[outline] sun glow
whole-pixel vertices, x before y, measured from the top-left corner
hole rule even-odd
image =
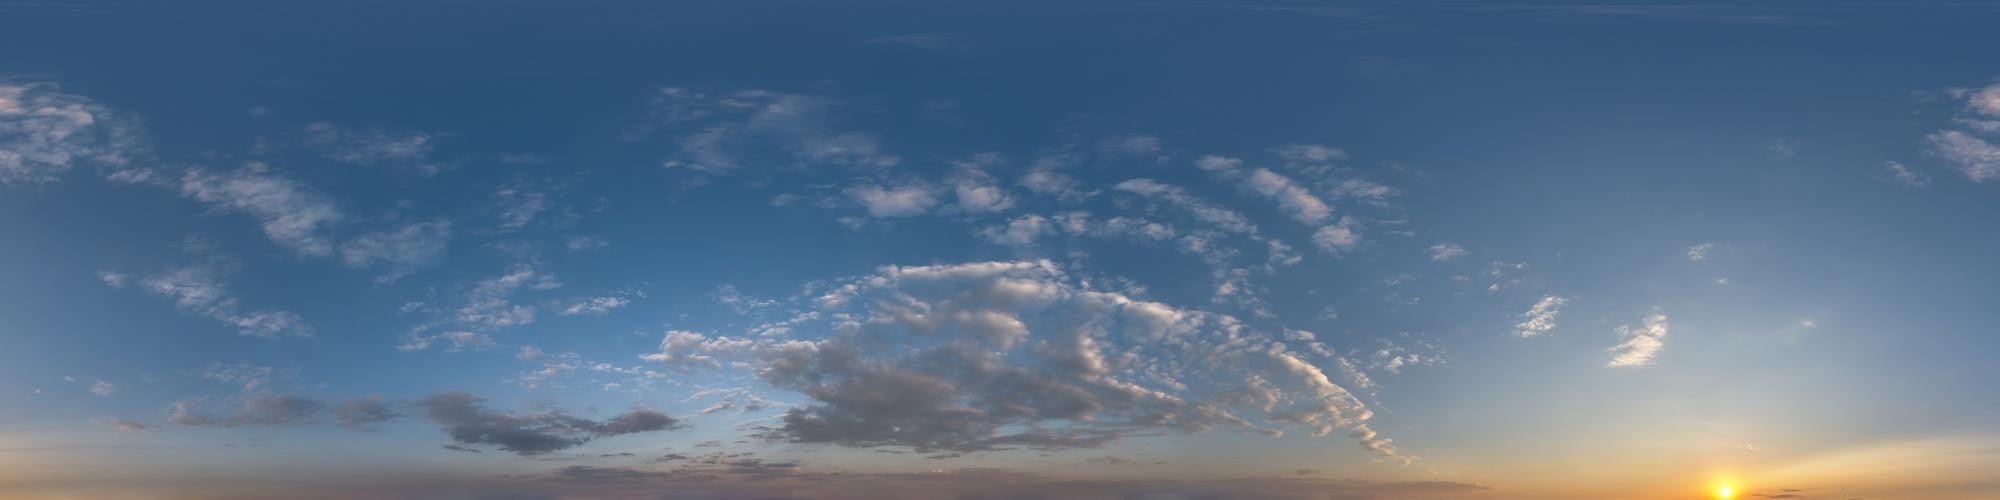
[[[1716,488],[1716,497],[1720,499],[1729,499],[1734,498],[1734,491],[1731,486],[1723,485]]]

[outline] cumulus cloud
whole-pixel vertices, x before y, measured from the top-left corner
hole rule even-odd
[[[1373,415],[1364,404],[1317,367],[1287,350],[1279,339],[1250,330],[1232,317],[1168,306],[1082,286],[1046,260],[882,268],[877,274],[846,280],[814,301],[833,321],[834,334],[817,340],[770,339],[747,346],[756,374],[770,385],[808,395],[812,403],[789,410],[771,432],[792,442],[956,452],[1014,448],[1062,449],[1098,447],[1134,432],[1196,432],[1224,427],[1272,435],[1294,427],[1316,436],[1363,425]],[[710,340],[698,335],[682,335],[676,346],[703,345]],[[1377,441],[1378,452],[1394,452],[1385,441]]]
[[[0,82],[0,185],[13,186],[52,182],[78,164],[118,167],[125,166],[142,145],[143,132],[136,120],[122,115],[87,97],[64,93],[56,85],[45,83],[18,83]]]
[[[573,416],[559,410],[518,413],[498,411],[487,408],[485,398],[461,392],[447,392],[427,397],[412,403],[422,416],[438,425],[456,444],[468,446],[488,445],[524,456],[538,455],[579,446],[593,438],[673,429],[679,424],[677,420],[657,410],[636,408],[607,420],[599,421]]]
[[[350,267],[359,268],[381,267],[384,272],[375,279],[379,283],[391,282],[413,273],[422,268],[436,263],[445,252],[452,234],[450,222],[442,220],[409,223],[394,230],[365,233],[347,242],[341,247],[340,254],[344,263]]]
[[[745,350],[753,345],[752,341],[725,337],[711,338],[701,333],[682,330],[670,330],[664,335],[658,352],[640,356],[646,360],[681,367],[720,367],[717,357]]]
[[[1668,333],[1668,318],[1665,314],[1654,313],[1645,317],[1640,326],[1622,325],[1616,329],[1617,334],[1625,341],[1607,350],[1612,356],[1606,367],[1629,367],[1651,365],[1657,353],[1664,347],[1664,338]]]
[[[952,177],[950,181],[955,199],[955,206],[958,210],[969,213],[1001,212],[1013,206],[1014,201],[982,167],[997,161],[997,157],[982,155],[969,160],[957,162],[958,170]]]
[[[1569,299],[1551,295],[1538,300],[1529,310],[1521,315],[1521,321],[1514,326],[1514,335],[1521,337],[1532,337],[1541,335],[1553,330],[1557,326],[1556,321],[1562,307],[1567,304]]]
[[[1336,255],[1355,249],[1360,245],[1361,237],[1357,231],[1360,223],[1351,217],[1342,217],[1337,223],[1320,227],[1312,234],[1312,242],[1325,253]]]

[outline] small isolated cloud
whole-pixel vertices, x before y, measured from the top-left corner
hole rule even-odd
[[[1783,159],[1788,159],[1796,156],[1802,144],[1796,141],[1785,138],[1776,138],[1764,148],[1775,157]]]
[[[383,273],[374,280],[379,283],[391,282],[413,273],[422,268],[436,263],[444,254],[452,234],[450,222],[442,220],[407,224],[395,230],[366,233],[342,245],[340,254],[344,263],[353,268],[380,268]]]
[[[1141,156],[1149,156],[1158,155],[1162,149],[1162,140],[1156,136],[1143,134],[1131,134],[1106,140],[1104,144],[1105,149],[1113,152]]]
[[[872,217],[906,217],[920,215],[927,212],[939,203],[938,188],[927,184],[914,183],[897,186],[860,185],[848,188],[845,192],[851,199],[865,208]]]
[[[1557,326],[1556,321],[1561,309],[1568,302],[1567,298],[1555,296],[1546,296],[1539,300],[1526,312],[1521,315],[1522,320],[1514,326],[1514,335],[1521,337],[1535,337],[1550,331]]]
[[[1628,367],[1643,366],[1652,364],[1656,355],[1664,346],[1664,338],[1668,333],[1668,317],[1663,314],[1655,313],[1645,317],[1640,326],[1626,325],[1619,326],[1615,331],[1624,341],[1608,350],[1612,357],[1606,366],[1613,367]]]
[[[1716,247],[1716,243],[1711,242],[1695,245],[1690,247],[1684,252],[1688,260],[1698,262],[1706,260],[1713,249]]]
[[[338,162],[356,165],[391,168],[403,172],[426,176],[434,175],[447,167],[430,159],[437,142],[437,135],[420,131],[396,131],[351,129],[326,122],[314,122],[304,128],[306,145],[318,151],[327,158]]]
[[[586,235],[582,236],[572,236],[565,239],[565,247],[569,250],[574,252],[601,249],[610,246],[610,242],[602,237],[591,235]]]
[[[630,304],[631,300],[624,296],[613,295],[613,296],[586,297],[572,300],[559,306],[556,314],[563,316],[574,316],[579,315],[602,316]]]
[[[1471,253],[1458,245],[1447,243],[1442,243],[1428,247],[1431,260],[1441,262],[1455,260],[1466,256]]]
[[[143,423],[120,418],[111,418],[107,417],[103,418],[92,419],[92,423],[110,429],[122,432],[141,432],[149,429],[149,426]]]
[[[1884,163],[1883,169],[1892,179],[1905,188],[1918,188],[1926,186],[1932,181],[1930,176],[1898,162],[1890,161]]]
[[[117,394],[119,388],[114,384],[106,381],[98,380],[90,386],[89,392],[97,396],[106,397]]]
[[[1281,210],[1301,223],[1315,225],[1325,222],[1331,215],[1331,209],[1325,202],[1291,179],[1268,169],[1256,169],[1242,181],[1242,186],[1248,190],[1266,197],[1278,203]]]

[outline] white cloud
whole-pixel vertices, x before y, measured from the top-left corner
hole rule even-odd
[[[2000,147],[1965,132],[1954,130],[1946,130],[1932,133],[1926,137],[1929,153],[1945,160],[1953,165],[1970,180],[1981,182],[2000,177]]]
[[[124,166],[141,147],[142,132],[136,120],[122,116],[89,98],[61,92],[58,86],[44,83],[18,84],[0,82],[0,185],[40,184],[54,181],[77,164],[93,164],[112,167]]]
[[[99,271],[95,274],[105,285],[112,288],[121,289],[125,287],[131,278],[129,274],[107,271]]]
[[[994,180],[991,176],[981,169],[981,166],[992,162],[992,157],[960,162],[956,162],[959,168],[950,181],[956,200],[956,206],[959,210],[970,213],[981,213],[1005,211],[1014,205],[1014,201]]]
[[[609,241],[602,237],[591,235],[586,235],[582,236],[574,236],[568,237],[565,241],[565,247],[571,251],[581,251],[605,248],[611,245]]]
[[[1266,169],[1259,168],[1253,171],[1241,184],[1247,189],[1276,201],[1285,213],[1302,223],[1316,225],[1326,221],[1331,215],[1331,209],[1323,201],[1289,178]]]
[[[1453,260],[1467,256],[1470,252],[1463,248],[1454,244],[1446,243],[1442,243],[1428,247],[1431,260],[1440,262]]]
[[[1105,145],[1107,149],[1116,152],[1135,155],[1156,155],[1162,150],[1162,141],[1156,136],[1141,134],[1133,134],[1107,140]]]
[[[1529,310],[1521,315],[1522,320],[1514,326],[1514,335],[1521,337],[1533,337],[1550,332],[1557,326],[1556,321],[1563,307],[1567,304],[1569,299],[1551,295],[1538,300]]]
[[[143,279],[140,285],[145,290],[174,299],[176,306],[187,313],[205,316],[235,328],[241,335],[264,338],[291,337],[311,337],[313,329],[297,314],[287,311],[262,311],[242,312],[238,299],[229,293],[224,279],[230,268],[226,263],[209,263],[180,268]]]
[[[1685,251],[1685,255],[1689,260],[1698,262],[1706,260],[1709,254],[1717,244],[1710,241],[1710,243],[1704,243],[1692,246]]]
[[[1338,197],[1361,199],[1375,201],[1384,200],[1395,195],[1397,191],[1393,188],[1361,179],[1346,179],[1333,188],[1334,195]]]
[[[848,188],[845,192],[852,199],[863,206],[872,217],[906,217],[924,214],[938,204],[938,194],[936,188],[927,184],[913,183],[899,186],[885,187],[873,185],[861,185]]]
[[[88,391],[93,394],[102,397],[106,397],[114,395],[118,392],[118,387],[110,382],[99,380],[92,384]]]
[[[341,246],[341,257],[348,266],[354,268],[383,267],[384,273],[376,278],[377,283],[391,282],[408,275],[423,267],[433,264],[444,254],[451,236],[451,225],[447,220],[411,223],[393,231],[373,232],[361,235]]]
[[[598,316],[604,316],[615,310],[629,305],[631,300],[623,296],[601,296],[576,299],[560,306],[557,310],[558,315],[565,316],[585,315]]]
[[[1906,188],[1916,188],[1928,185],[1932,181],[1929,175],[1906,166],[1898,162],[1890,161],[1884,163],[1883,168],[1893,179]]]
[[[1613,356],[1606,366],[1613,367],[1629,367],[1651,365],[1657,353],[1664,347],[1664,338],[1668,333],[1668,317],[1663,314],[1655,313],[1644,317],[1642,325],[1636,327],[1632,325],[1621,325],[1615,330],[1624,342],[1607,350]]]
[[[333,243],[322,231],[345,218],[341,212],[331,201],[296,182],[273,173],[263,164],[253,163],[239,170],[218,173],[197,168],[186,170],[177,184],[178,190],[185,196],[210,205],[217,210],[244,213],[258,220],[267,236],[279,245],[308,256],[327,256],[333,251]]]
[[[1312,239],[1316,246],[1326,253],[1336,255],[1353,249],[1359,246],[1361,238],[1354,228],[1360,224],[1350,217],[1342,217],[1337,224],[1322,226],[1313,234]]]
[[[1987,115],[2000,116],[2000,84],[1995,84],[1970,93],[1967,97],[1967,108],[1974,112]]]

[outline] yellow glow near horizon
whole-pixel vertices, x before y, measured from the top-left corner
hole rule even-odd
[[[1730,499],[1734,497],[1734,492],[1731,486],[1725,485],[1717,487],[1716,494],[1717,498],[1724,499]]]

